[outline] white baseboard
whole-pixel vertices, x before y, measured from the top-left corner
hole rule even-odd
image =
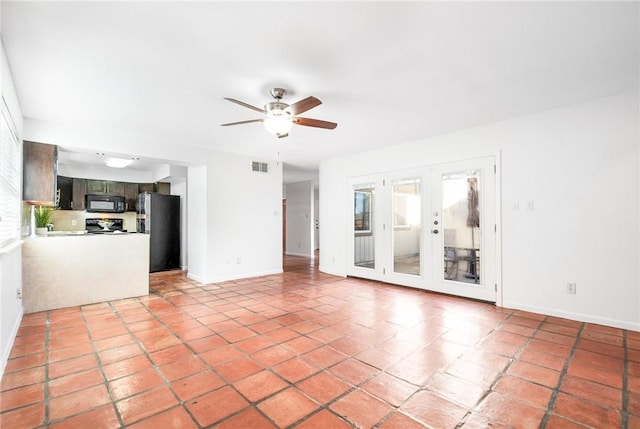
[[[13,345],[23,317],[23,310],[21,306],[18,316],[13,327],[10,335],[10,339],[1,357],[0,366],[0,382],[1,382]]]
[[[289,252],[285,252],[285,255],[290,256],[306,257],[307,258],[314,259],[315,257],[314,255],[299,253]]]
[[[569,312],[559,310],[551,308],[534,306],[520,303],[504,301],[503,306],[504,308],[521,310],[541,314],[583,322],[607,326],[634,331],[640,331],[640,323],[596,316],[589,314]]]
[[[348,277],[344,274],[344,272],[333,271],[329,269],[328,269],[321,264],[319,267],[319,271],[323,273],[340,277],[344,278]]]
[[[225,276],[217,276],[205,278],[188,273],[187,277],[197,281],[204,284],[216,283],[244,279],[257,277],[280,274],[284,271],[280,269],[278,270],[249,273],[243,273],[235,275]]]

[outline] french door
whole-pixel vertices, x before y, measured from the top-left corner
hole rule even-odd
[[[408,170],[352,178],[348,180],[349,221],[353,233],[348,242],[348,274],[360,277],[494,302],[496,298],[496,198],[495,161],[493,156]]]

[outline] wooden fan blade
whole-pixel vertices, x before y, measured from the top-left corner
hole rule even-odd
[[[263,119],[255,119],[251,120],[248,120],[236,122],[221,124],[221,126],[228,126],[244,124],[251,123],[259,122],[263,122],[265,120]]]
[[[224,99],[242,106],[256,111],[261,113],[265,113],[264,110],[264,109],[259,108],[246,103],[232,98],[227,98],[225,97]]]
[[[310,96],[291,105],[284,110],[288,112],[293,116],[300,114],[320,105],[322,102],[318,99],[312,96]]]
[[[292,119],[293,123],[300,125],[320,128],[329,129],[334,129],[337,127],[337,123],[326,121],[316,119],[296,117]]]

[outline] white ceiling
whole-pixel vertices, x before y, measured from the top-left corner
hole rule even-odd
[[[86,127],[129,131],[181,146],[194,146],[283,160],[288,183],[314,173],[322,159],[424,138],[474,126],[638,88],[638,2],[509,2],[56,2],[14,2],[2,0],[2,37],[25,117]],[[260,107],[270,99],[269,88],[280,85],[291,92],[284,100],[291,103],[312,94],[324,102],[303,116],[339,122],[335,131],[295,126],[288,138],[278,140],[267,133],[260,123],[221,128],[222,123],[257,118],[259,114],[222,99],[229,96]]]

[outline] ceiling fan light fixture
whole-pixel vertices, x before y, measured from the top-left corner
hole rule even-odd
[[[286,104],[276,102],[266,106],[265,110],[268,117],[264,121],[265,128],[272,134],[278,137],[287,135],[291,129],[293,124],[291,119],[291,115],[284,110],[287,106]]]
[[[283,88],[272,88],[271,94],[275,100],[266,104],[263,109],[259,108],[247,103],[231,98],[224,97],[224,99],[244,107],[258,112],[264,115],[264,118],[232,122],[221,124],[221,126],[229,126],[259,122],[263,122],[267,131],[279,138],[286,137],[291,129],[293,124],[310,127],[329,129],[336,129],[337,123],[315,119],[299,117],[298,115],[322,104],[320,100],[312,96],[307,97],[290,105],[281,101],[286,92]]]

